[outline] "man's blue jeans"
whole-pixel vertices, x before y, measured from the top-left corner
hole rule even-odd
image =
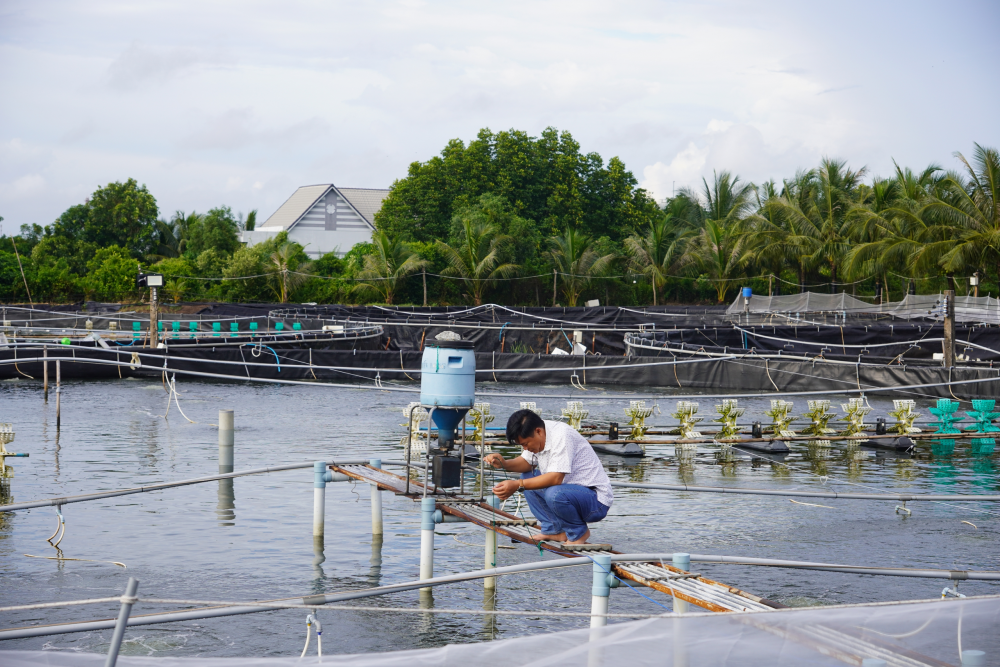
[[[575,484],[561,484],[536,490],[524,489],[523,494],[534,516],[539,520],[541,533],[550,535],[565,532],[569,541],[577,540],[587,533],[587,523],[597,523],[606,517],[609,508],[598,501],[596,491],[590,488]],[[521,474],[522,480],[537,476],[541,473],[536,469],[531,472]]]

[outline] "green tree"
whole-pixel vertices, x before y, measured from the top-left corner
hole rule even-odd
[[[135,292],[137,288],[135,283],[138,272],[138,263],[130,255],[127,249],[115,245],[99,249],[88,265],[87,286],[89,290],[97,300],[106,301],[122,301]]]
[[[651,221],[644,234],[637,233],[624,240],[624,244],[629,256],[629,262],[632,269],[650,277],[653,294],[653,305],[657,305],[657,293],[661,293],[671,268],[679,259],[683,245],[692,232],[686,225],[675,225],[672,215],[668,215],[663,218]]]
[[[516,215],[534,223],[541,239],[559,233],[569,225],[595,236],[606,235],[617,241],[658,214],[659,210],[619,159],[611,158],[606,167],[597,153],[581,154],[579,145],[569,133],[547,128],[537,138],[516,130],[495,133],[485,128],[467,146],[458,139],[450,141],[440,154],[423,163],[415,162],[410,165],[407,177],[394,183],[376,218],[376,228],[405,239],[425,242],[446,239],[455,213],[474,204],[483,194],[490,193],[508,202]]]
[[[605,275],[619,258],[618,254],[610,253],[602,256],[597,253],[593,237],[569,227],[561,236],[550,239],[551,247],[550,254],[554,267],[561,275],[560,284],[568,306],[575,307],[581,295],[589,286],[593,278]]]
[[[400,283],[407,277],[426,266],[426,261],[420,258],[407,243],[380,231],[375,231],[370,245],[371,253],[364,255],[361,269],[357,273],[357,277],[365,282],[358,283],[352,291],[362,295],[376,295],[385,303],[391,305]]]
[[[153,251],[156,245],[156,225],[158,210],[156,201],[144,185],[140,187],[134,179],[128,179],[125,183],[115,182],[94,191],[89,203],[89,211],[84,224],[84,239],[104,248],[115,245],[126,249],[134,257],[143,257]]]
[[[286,303],[290,294],[307,280],[310,269],[309,263],[301,245],[285,241],[268,257],[268,267],[272,273],[275,294],[279,297],[280,303]]]
[[[231,208],[223,206],[209,210],[206,214],[195,217],[192,221],[185,220],[185,228],[181,234],[185,242],[184,252],[196,256],[210,249],[214,249],[226,255],[231,255],[239,246],[239,230],[237,220],[233,217]]]
[[[499,279],[514,277],[519,267],[511,262],[504,261],[513,241],[512,237],[498,233],[496,227],[482,219],[471,217],[458,218],[461,225],[461,232],[454,247],[438,241],[437,246],[449,266],[443,274],[457,276],[464,279],[472,294],[474,305],[482,305],[485,290]]]
[[[940,183],[940,194],[928,203],[925,212],[928,217],[949,227],[952,231],[953,246],[941,256],[940,265],[950,274],[961,271],[970,273],[974,270],[987,267],[995,268],[1000,276],[1000,155],[996,149],[983,147],[976,143],[972,161],[967,160],[961,153],[955,153],[965,168],[965,173],[949,172]]]

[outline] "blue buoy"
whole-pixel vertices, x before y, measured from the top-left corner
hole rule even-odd
[[[475,360],[473,343],[466,341],[443,341],[427,345],[422,356],[420,403],[425,406],[435,406],[433,421],[438,430],[439,443],[454,442],[458,425],[467,412],[475,404]]]

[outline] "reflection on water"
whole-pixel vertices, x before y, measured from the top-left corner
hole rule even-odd
[[[234,479],[226,479],[218,480],[218,500],[216,513],[219,520],[219,526],[231,526],[235,525],[235,502]]]
[[[315,593],[319,593],[323,592],[323,583],[326,576],[322,566],[326,559],[325,557],[324,536],[313,536],[313,557],[312,561],[313,575],[313,588]]]

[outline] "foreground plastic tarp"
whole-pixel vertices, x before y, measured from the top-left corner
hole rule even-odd
[[[324,656],[322,664],[358,667],[417,667],[422,665],[503,666],[526,665],[679,665],[701,666],[860,665],[864,658],[881,658],[890,666],[961,665],[960,651],[982,651],[984,660],[967,664],[995,665],[1000,657],[1000,597],[878,606],[858,606],[748,614],[692,615],[613,624],[601,630],[580,630],[473,644],[450,645],[443,648],[355,655]],[[122,655],[117,662],[122,667],[261,667],[317,664],[314,653],[301,661],[297,657],[271,658],[139,657]],[[101,667],[105,655],[51,651],[0,651],[0,662],[7,667],[46,665],[54,667]],[[967,660],[978,656],[966,653]]]

